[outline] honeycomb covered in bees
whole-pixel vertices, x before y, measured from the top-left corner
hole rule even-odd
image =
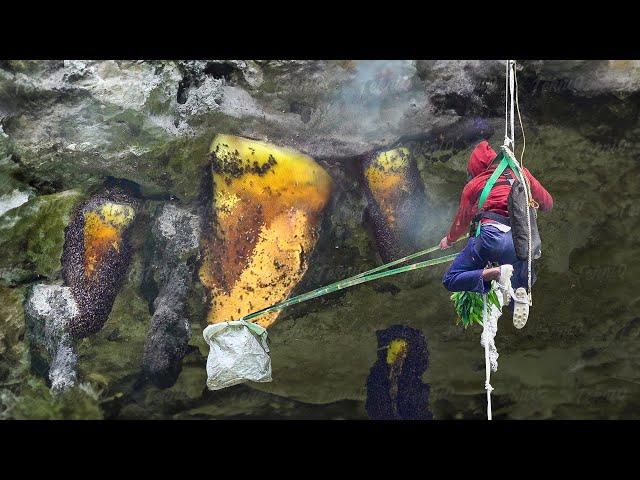
[[[368,216],[371,221],[379,251],[384,261],[388,261],[407,253],[415,247],[416,241],[414,237],[416,219],[424,200],[424,188],[421,182],[417,168],[408,148],[400,147],[370,155],[364,159],[362,172],[365,186],[365,193],[368,200]]]
[[[202,240],[203,261],[199,273],[201,281],[210,292],[208,323],[233,320],[286,299],[307,269],[309,256],[317,240],[323,211],[331,195],[331,179],[327,172],[312,158],[295,150],[259,141],[228,135],[217,135],[213,141],[210,150],[212,165],[213,195],[207,229]],[[280,312],[272,312],[255,320],[265,328],[273,324]]]
[[[128,197],[126,193],[117,188],[112,188],[91,197],[79,206],[65,232],[65,240],[62,257],[63,275],[65,282],[70,288],[79,307],[80,314],[69,322],[70,333],[77,338],[83,338],[99,331],[106,321],[125,275],[132,253],[128,235],[136,214],[136,202]]]

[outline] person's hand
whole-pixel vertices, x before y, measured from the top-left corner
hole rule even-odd
[[[445,236],[440,242],[439,247],[440,245],[440,249],[444,250],[449,248],[452,246],[448,241],[447,236]]]

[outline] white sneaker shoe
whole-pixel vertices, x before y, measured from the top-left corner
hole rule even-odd
[[[500,266],[500,277],[498,281],[498,284],[503,296],[503,306],[508,306],[511,298],[512,288],[511,283],[511,279],[513,272],[513,266],[509,264],[505,264]]]
[[[513,323],[515,328],[521,329],[525,326],[528,319],[529,311],[529,299],[525,288],[520,286],[515,292],[514,298],[514,302]]]

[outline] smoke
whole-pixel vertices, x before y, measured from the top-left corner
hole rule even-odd
[[[379,107],[384,99],[395,95],[400,96],[410,91],[412,86],[412,78],[417,72],[412,61],[404,60],[375,60],[371,61],[360,61],[356,63],[354,75],[351,81],[343,87],[341,94],[346,101],[355,102],[370,107]]]
[[[335,90],[328,92],[329,100],[322,117],[323,123],[327,122],[339,126],[344,135],[357,136],[364,141],[375,138],[382,131],[389,131],[389,142],[398,137],[408,118],[425,111],[428,105],[428,100],[418,78],[414,60],[360,60],[352,63],[347,70],[346,78]]]

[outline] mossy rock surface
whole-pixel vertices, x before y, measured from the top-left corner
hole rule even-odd
[[[58,277],[60,269],[60,261],[64,239],[64,230],[68,223],[73,208],[82,197],[80,191],[71,190],[63,192],[35,197],[19,207],[9,211],[0,217],[0,248],[3,254],[0,260],[0,281],[6,285],[14,285],[40,278],[53,279]]]
[[[0,287],[0,382],[19,382],[21,376],[27,368],[26,345],[24,341],[25,331],[25,320],[23,308],[24,297],[26,289],[24,287],[14,288]]]
[[[9,390],[0,390],[0,418],[8,418],[18,420],[101,420],[103,416],[98,399],[98,392],[94,391],[90,385],[82,384],[62,394],[57,395],[53,394],[45,382],[39,377],[29,375],[24,381],[20,390],[20,394],[16,395]]]

